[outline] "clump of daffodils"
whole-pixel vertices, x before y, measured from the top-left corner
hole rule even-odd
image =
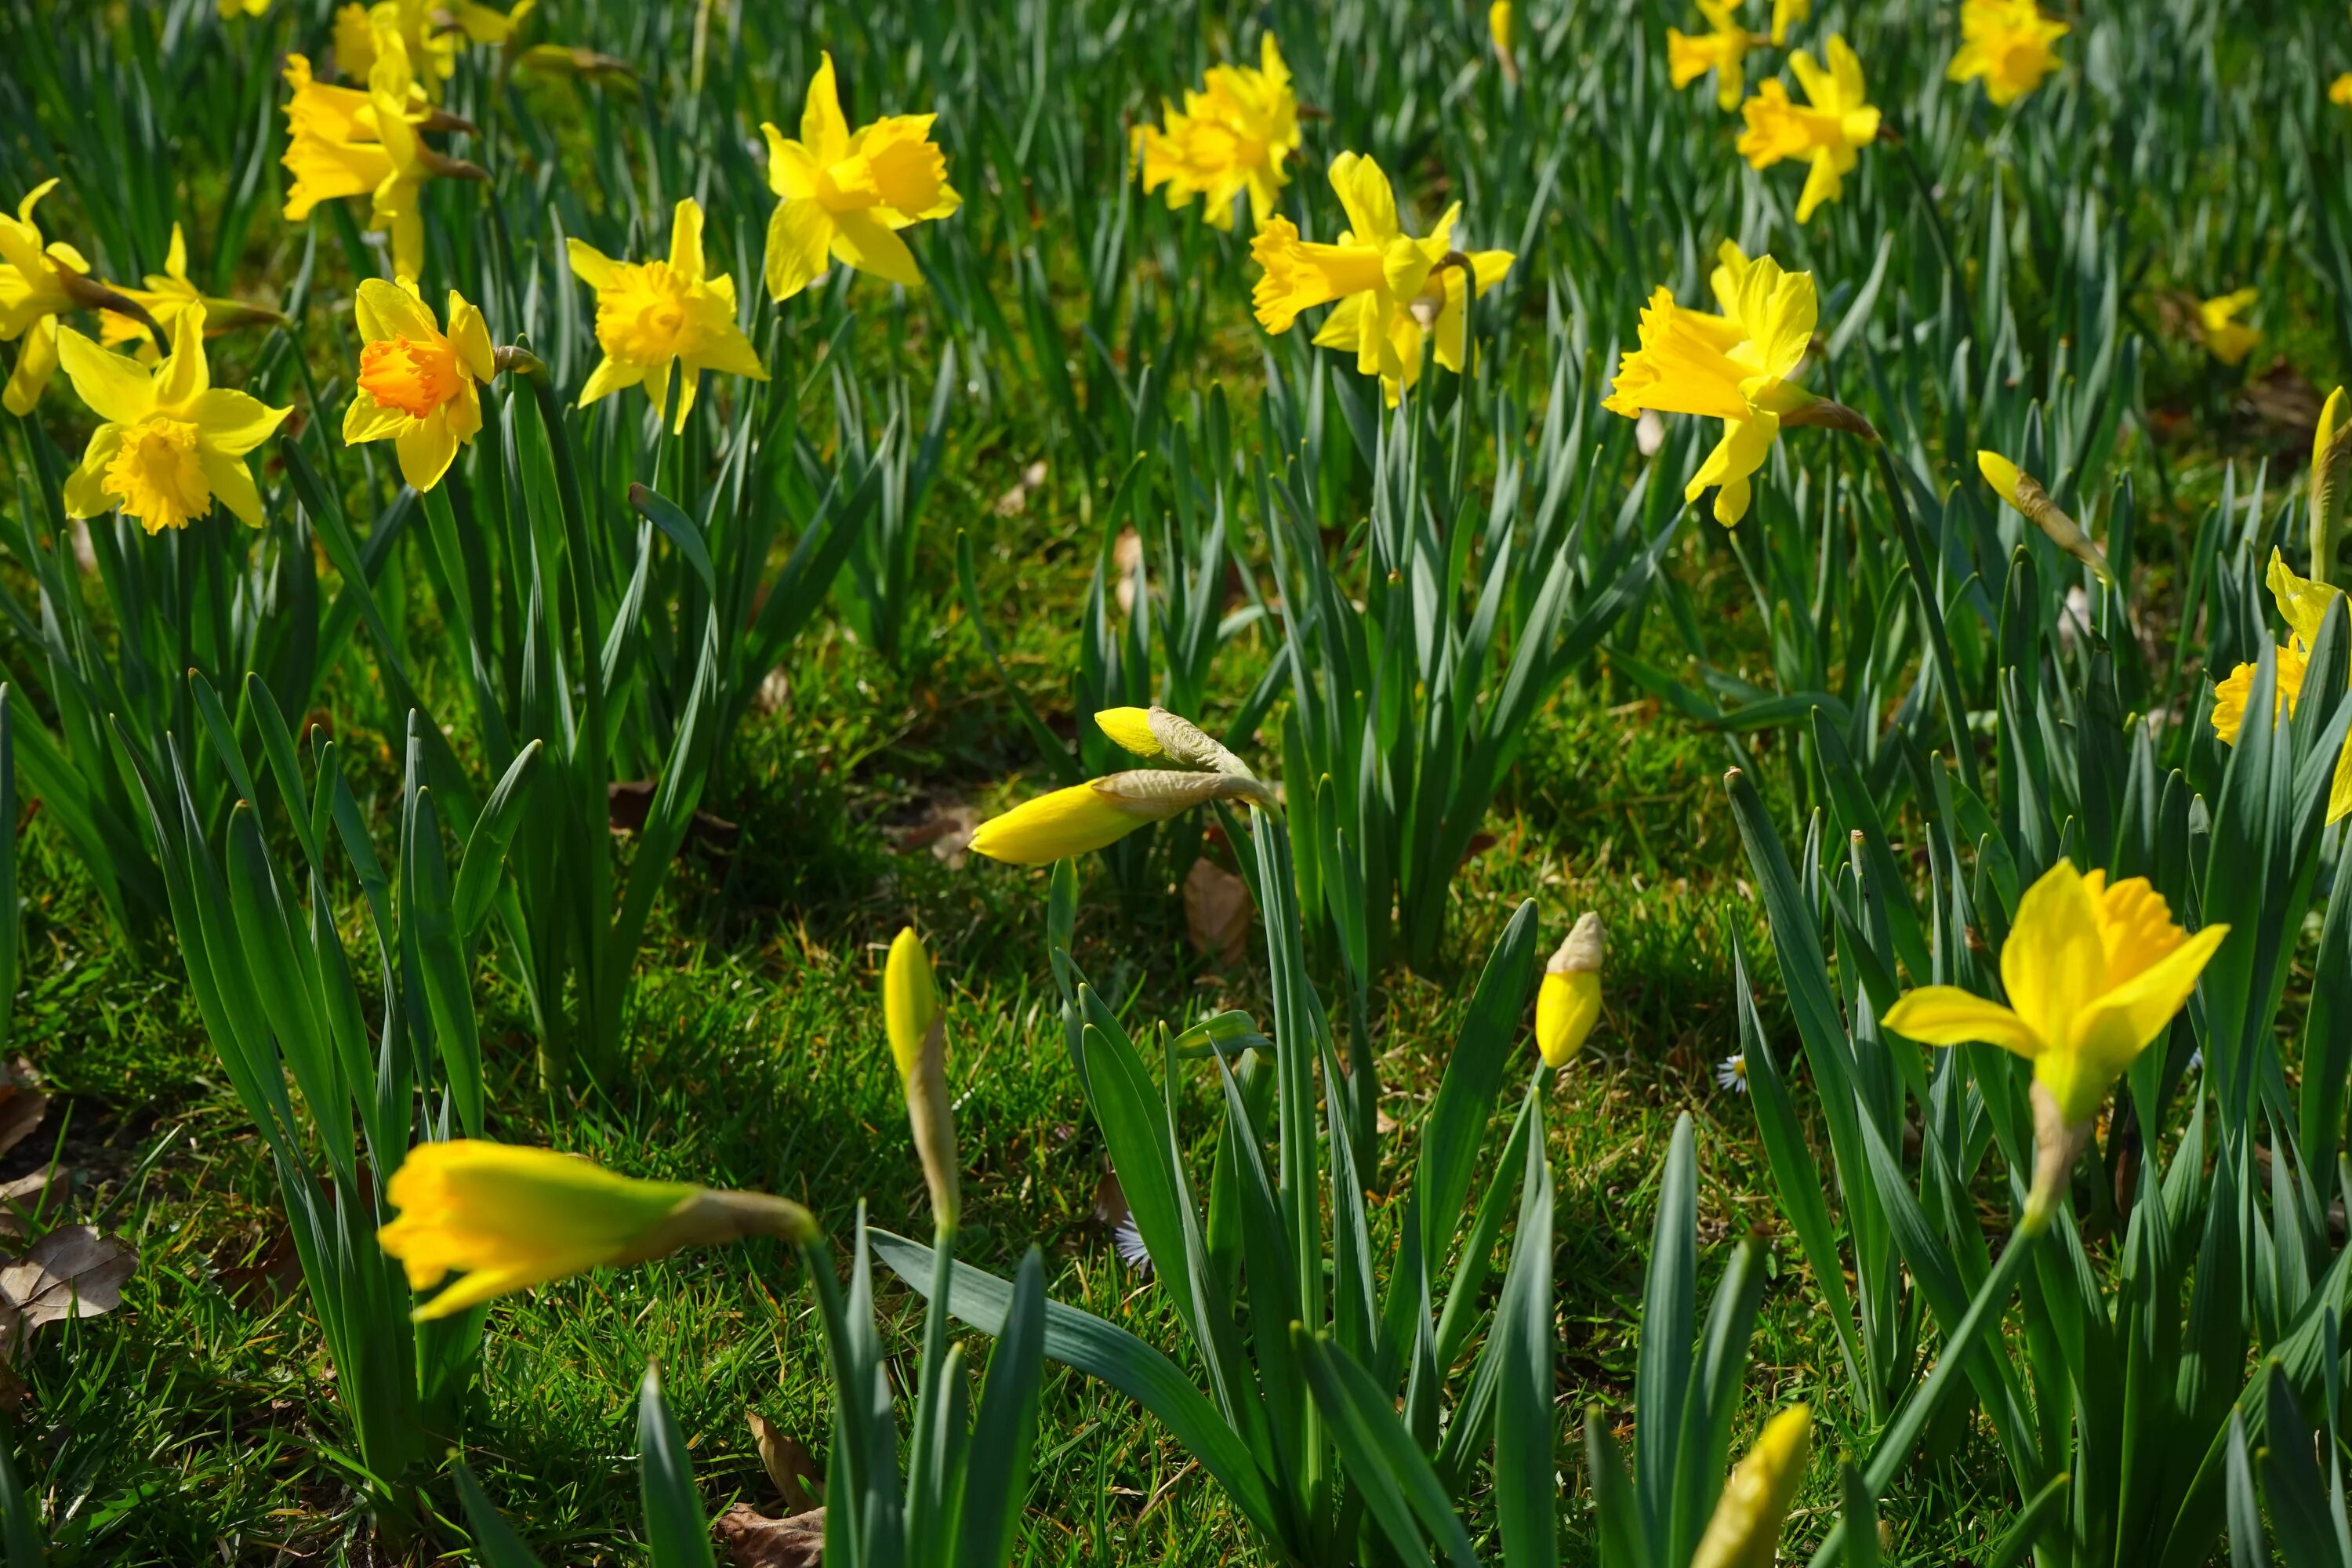
[[[616,261],[575,237],[567,243],[572,271],[596,291],[596,336],[604,354],[578,398],[583,408],[631,385],[644,385],[658,416],[667,412],[673,368],[681,380],[674,432],[683,430],[705,369],[764,381],[769,375],[739,324],[733,276],[709,274],[703,245],[704,216],[698,202],[686,197],[675,206],[669,257],[640,262]]]
[[[2290,629],[2288,641],[2275,647],[2273,709],[2293,712],[2308,668],[2308,660],[2327,610],[2342,592],[2324,583],[2297,575],[2273,547],[2265,577],[2278,612]],[[2234,746],[2245,721],[2258,666],[2252,662],[2240,664],[2214,688],[2211,722],[2218,739]],[[2352,741],[2348,741],[2339,755],[2331,783],[2326,819],[2330,824],[2352,814]]]
[[[764,273],[771,297],[780,301],[799,293],[825,271],[830,259],[907,287],[920,286],[921,273],[898,231],[956,213],[962,199],[947,182],[944,153],[931,139],[933,114],[886,116],[852,133],[839,100],[832,56],[826,52],[808,90],[797,142],[786,138],[773,123],[762,123],[769,152],[768,180],[779,201],[768,226]]]
[[[1807,96],[1807,105],[1796,105],[1779,79],[1769,79],[1741,108],[1746,127],[1737,149],[1759,171],[1787,159],[1803,159],[1811,168],[1795,213],[1798,223],[1806,223],[1822,203],[1837,200],[1843,193],[1843,177],[1856,166],[1860,150],[1878,138],[1882,112],[1868,103],[1860,61],[1843,37],[1833,35],[1828,42],[1826,67],[1800,48],[1789,61]]]
[[[1097,715],[1097,722],[1114,742],[1137,755],[1165,759],[1176,767],[1135,769],[1106,775],[1035,798],[981,825],[969,844],[973,851],[1013,865],[1043,865],[1104,847],[1150,823],[1167,820],[1212,801],[1245,801],[1266,810],[1276,805],[1276,795],[1238,757],[1182,717],[1156,708],[1109,710]]]
[[[1246,192],[1255,223],[1264,225],[1272,217],[1286,178],[1283,165],[1301,146],[1298,109],[1289,72],[1273,34],[1261,36],[1259,66],[1221,65],[1207,69],[1201,90],[1186,90],[1182,110],[1164,101],[1161,126],[1137,125],[1130,137],[1146,193],[1165,189],[1167,205],[1173,211],[1202,198],[1204,221],[1223,231],[1232,229],[1236,197]],[[1496,38],[1498,52],[1508,65],[1508,5],[1496,5],[1504,18]]]

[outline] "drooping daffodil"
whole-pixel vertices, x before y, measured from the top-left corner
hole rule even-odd
[[[1744,57],[1758,40],[1738,25],[1737,15],[1738,0],[1696,0],[1708,30],[1692,36],[1670,27],[1667,34],[1669,76],[1675,89],[1683,89],[1712,70],[1716,74],[1717,105],[1727,111],[1738,109],[1744,92]]]
[[[1274,213],[1286,180],[1285,163],[1301,146],[1298,108],[1288,70],[1273,33],[1262,35],[1258,67],[1227,64],[1209,68],[1201,90],[1186,90],[1182,110],[1164,101],[1161,126],[1138,125],[1131,134],[1146,193],[1165,189],[1167,205],[1173,211],[1202,197],[1204,220],[1220,230],[1232,229],[1236,197],[1247,193],[1255,224],[1264,225]],[[1507,0],[1498,0],[1498,8],[1507,13]]]
[[[2275,647],[2273,710],[2294,712],[2325,616],[2342,590],[2295,574],[2274,547],[2268,563],[2265,579],[2279,614],[2289,628],[2288,641]],[[2242,662],[2214,688],[2211,722],[2216,734],[2225,744],[2235,745],[2246,719],[2258,664]],[[2352,740],[2348,740],[2338,756],[2331,783],[2325,821],[2332,823],[2352,814]]]
[[[285,315],[273,309],[239,300],[204,295],[189,278],[186,246],[181,225],[173,223],[163,273],[145,275],[143,289],[121,288],[120,292],[144,308],[151,319],[168,331],[180,313],[193,306],[204,307],[207,331],[212,337],[243,325],[285,322]],[[107,310],[100,314],[100,342],[112,349],[130,342],[140,359],[152,363],[161,353],[146,326],[120,310]]]
[[[1752,167],[1762,170],[1786,159],[1806,159],[1811,170],[1800,196],[1795,216],[1801,225],[1826,201],[1835,201],[1843,193],[1843,177],[1856,166],[1860,149],[1877,140],[1882,112],[1868,103],[1860,61],[1842,36],[1832,36],[1828,43],[1826,68],[1801,48],[1789,60],[1809,100],[1806,106],[1796,105],[1779,79],[1768,79],[1742,108],[1746,129],[1737,147]]]
[[[738,322],[735,286],[731,274],[709,275],[703,244],[704,216],[698,203],[689,196],[676,204],[668,258],[637,262],[615,261],[575,237],[567,242],[572,271],[597,293],[596,333],[604,356],[591,374],[578,402],[583,407],[632,385],[644,384],[658,416],[667,411],[673,366],[681,379],[674,431],[683,431],[705,369],[764,381],[769,375]]]
[[[347,409],[341,436],[348,446],[391,438],[404,480],[419,493],[432,489],[445,475],[461,445],[470,442],[482,425],[479,388],[495,375],[494,349],[481,312],[453,289],[448,294],[446,334],[411,283],[367,279],[359,284],[354,310],[362,345],[353,396]]]
[[[59,182],[54,176],[33,188],[19,204],[14,216],[0,213],[0,341],[18,343],[16,360],[0,400],[8,412],[22,416],[29,415],[57,370],[58,318],[79,309],[117,309],[127,316],[145,308],[94,279],[89,264],[79,250],[66,242],[46,240],[34,210]],[[150,316],[141,330],[158,331]]]
[[[798,141],[788,140],[773,123],[764,123],[770,187],[779,199],[768,226],[764,272],[771,297],[780,301],[796,295],[825,271],[829,258],[905,287],[918,287],[923,280],[915,258],[898,232],[919,222],[946,217],[959,209],[962,198],[947,182],[944,152],[930,139],[935,115],[888,115],[852,133],[840,104],[832,58],[827,52],[809,87]]]
[[[1544,1065],[1558,1070],[1580,1051],[1598,1020],[1601,1007],[1601,975],[1605,955],[1605,934],[1598,913],[1588,910],[1579,919],[1548,962],[1538,989],[1536,1011],[1536,1039]]]
[[[1252,244],[1252,257],[1265,269],[1253,292],[1257,320],[1269,333],[1286,332],[1303,309],[1337,301],[1312,342],[1356,354],[1359,373],[1381,378],[1386,401],[1392,407],[1421,375],[1425,340],[1433,334],[1436,361],[1458,374],[1467,363],[1466,306],[1504,278],[1515,258],[1500,249],[1464,253],[1454,247],[1453,234],[1462,205],[1450,205],[1426,237],[1415,238],[1402,228],[1391,186],[1386,175],[1370,158],[1343,152],[1331,164],[1328,177],[1350,224],[1333,244],[1306,243],[1289,218],[1276,214],[1260,228]]]
[[[353,2],[337,9],[333,27],[334,67],[345,80],[373,84],[375,68],[385,53],[387,37],[401,46],[404,68],[414,68],[422,95],[437,100],[440,84],[454,73],[457,35],[438,25],[444,0],[378,0],[370,5]]]
[[[2197,302],[2197,316],[2200,333],[2210,353],[2221,363],[2233,367],[2242,363],[2262,339],[2260,331],[2236,319],[2258,301],[2260,290],[2250,287]]]
[[[2068,25],[2042,16],[2035,0],[1965,0],[1961,13],[1962,46],[1948,67],[1948,79],[1957,82],[1982,79],[1990,103],[2003,108],[2034,89],[2063,64],[2052,46],[2071,30]]]

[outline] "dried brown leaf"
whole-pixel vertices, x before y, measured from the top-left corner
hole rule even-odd
[[[765,1469],[787,1509],[796,1513],[818,1507],[822,1504],[824,1482],[815,1462],[806,1447],[757,1411],[747,1411],[747,1418]]]
[[[747,1504],[738,1502],[728,1510],[714,1525],[714,1537],[727,1549],[730,1562],[737,1568],[818,1568],[823,1561],[824,1510],[821,1508],[782,1519],[765,1517]]]
[[[1229,968],[1239,963],[1244,954],[1254,910],[1244,880],[1204,858],[1196,859],[1183,881],[1182,895],[1190,941],[1195,951]]]
[[[111,1311],[121,1305],[121,1287],[136,1268],[136,1253],[99,1234],[93,1226],[83,1225],[55,1229],[16,1261],[0,1269],[0,1338],[10,1351],[46,1325],[70,1316],[89,1317]]]

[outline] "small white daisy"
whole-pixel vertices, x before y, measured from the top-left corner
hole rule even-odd
[[[1114,1247],[1122,1262],[1147,1279],[1152,1271],[1152,1261],[1133,1216],[1129,1215],[1119,1220],[1113,1232]]]
[[[1719,1088],[1743,1094],[1748,1093],[1747,1068],[1743,1052],[1727,1057],[1717,1066],[1715,1077]]]

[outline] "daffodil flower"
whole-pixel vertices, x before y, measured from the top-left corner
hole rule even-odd
[[[1709,1523],[1690,1560],[1690,1568],[1768,1568],[1776,1560],[1779,1539],[1810,1458],[1811,1424],[1809,1406],[1800,1403],[1777,1414],[1726,1482]]]
[[[731,275],[708,276],[703,242],[704,216],[698,201],[687,197],[675,205],[669,258],[639,262],[618,262],[575,238],[567,243],[572,271],[597,292],[596,333],[605,356],[590,376],[578,402],[583,407],[632,385],[644,384],[658,416],[667,411],[672,368],[679,369],[681,384],[674,431],[682,432],[705,369],[764,381],[769,376],[738,323],[735,287]]]
[[[2235,319],[2259,300],[2259,289],[2247,288],[2198,302],[2197,310],[2199,328],[2204,343],[2215,359],[2229,366],[2240,365],[2261,340],[2261,331]]]
[[[470,442],[482,425],[478,388],[495,374],[493,347],[480,310],[451,289],[447,300],[448,331],[445,334],[411,284],[366,279],[359,287],[354,309],[362,345],[353,396],[343,423],[342,437],[347,446],[392,438],[404,482],[420,493],[433,489],[446,473],[461,445]]]
[[[1520,79],[1515,47],[1515,10],[1511,0],[1492,0],[1488,12],[1490,45],[1507,80],[1516,84]]]
[[[212,387],[204,344],[205,309],[199,304],[182,311],[173,325],[173,353],[152,368],[107,351],[72,328],[59,330],[57,353],[78,395],[101,418],[63,493],[68,516],[89,519],[115,507],[152,533],[181,528],[208,513],[215,498],[244,522],[257,527],[265,521],[261,502],[246,456],[276,431],[291,409],[268,407],[244,392]]]
[[[238,300],[205,296],[188,277],[186,246],[181,226],[174,222],[163,273],[145,275],[145,289],[121,288],[120,292],[144,308],[152,319],[167,331],[179,314],[194,305],[205,308],[207,335],[215,336],[236,327],[264,322],[283,323],[287,318],[275,310]],[[131,342],[138,358],[152,363],[161,353],[146,326],[120,310],[107,310],[100,312],[100,342],[110,350]]]
[[[2332,80],[2328,88],[2326,96],[2331,104],[2340,107],[2352,107],[2352,70],[2340,74]]]
[[[1276,210],[1286,178],[1284,164],[1301,144],[1297,106],[1289,72],[1273,34],[1261,36],[1259,66],[1221,65],[1207,69],[1201,91],[1186,90],[1182,110],[1163,100],[1162,126],[1138,125],[1131,133],[1146,193],[1166,188],[1166,205],[1173,211],[1203,197],[1203,219],[1215,228],[1231,230],[1236,196],[1247,192],[1255,223],[1264,225]],[[1497,0],[1506,19],[1503,48],[1507,48],[1507,0]]]
[[[1548,962],[1538,990],[1536,1009],[1536,1039],[1545,1066],[1559,1069],[1580,1051],[1598,1020],[1601,1005],[1601,975],[1605,955],[1605,934],[1597,912],[1585,911]]]
[[[1253,292],[1256,318],[1269,333],[1287,331],[1302,310],[1336,300],[1313,343],[1355,353],[1360,374],[1380,376],[1387,402],[1392,407],[1421,375],[1425,338],[1433,332],[1436,361],[1458,374],[1466,363],[1466,304],[1502,279],[1515,258],[1500,250],[1463,253],[1454,247],[1453,232],[1462,205],[1450,205],[1426,237],[1417,238],[1402,231],[1390,180],[1370,158],[1342,152],[1330,166],[1329,179],[1351,226],[1332,245],[1303,242],[1294,223],[1279,214],[1269,219],[1252,241],[1252,258],[1265,269]]]
[[[1867,103],[1860,62],[1842,36],[1832,36],[1828,43],[1826,69],[1801,48],[1789,60],[1810,102],[1804,108],[1795,104],[1779,79],[1768,79],[1742,108],[1746,128],[1737,150],[1759,171],[1786,159],[1803,158],[1811,165],[1796,210],[1797,222],[1805,224],[1822,203],[1838,199],[1843,192],[1843,177],[1857,164],[1859,150],[1877,139],[1882,111]]]
[[[333,28],[334,65],[346,80],[373,83],[374,68],[386,52],[386,38],[396,41],[403,51],[404,68],[414,68],[421,79],[418,85],[427,97],[437,97],[439,84],[454,74],[457,35],[440,28],[435,17],[444,0],[379,0],[373,5],[346,4],[336,12]]]
[[[2278,549],[2273,548],[2265,578],[2279,613],[2290,628],[2290,640],[2275,648],[2273,710],[2293,713],[2326,610],[2342,591],[2324,583],[2302,577],[2286,565]],[[2258,664],[2242,662],[2215,687],[2211,722],[2218,739],[2234,746],[2243,727]],[[2325,821],[2333,823],[2352,814],[2352,738],[2348,738],[2333,773]]]
[[[2190,934],[2175,922],[2165,900],[2144,877],[2108,884],[2104,871],[2081,872],[2063,858],[2022,895],[1999,959],[2006,1005],[1951,985],[1930,985],[1906,993],[1884,1016],[1886,1028],[1930,1046],[1984,1043],[2009,1050],[2032,1061],[2038,1145],[2033,1205],[2044,1213],[2063,1185],[2074,1154],[2109,1089],[2179,1013],[2230,928],[2217,923]]]
[[[422,142],[420,130],[465,125],[424,106],[399,33],[379,28],[367,93],[317,82],[305,56],[289,54],[282,74],[291,91],[287,106],[290,144],[280,161],[293,176],[284,214],[288,221],[301,222],[320,201],[366,195],[371,200],[370,231],[389,233],[394,276],[414,279],[421,275],[424,246],[420,195],[423,184],[435,176],[484,179],[478,166],[437,153]]]
[[[803,1244],[818,1235],[814,1220],[800,1205],[769,1195],[624,1177],[580,1158],[548,1150],[459,1138],[415,1146],[386,1184],[386,1202],[399,1213],[377,1232],[381,1247],[403,1264],[412,1291],[431,1289],[454,1271],[463,1276],[413,1312],[418,1321],[443,1318],[506,1294],[604,1267],[648,1261],[689,1247],[766,1234]]]
[[[960,1162],[956,1152],[952,1099],[945,1078],[943,1017],[929,956],[912,928],[905,928],[894,939],[886,962],[884,986],[886,1030],[907,1101],[910,1125],[930,1196],[937,1228],[941,1235],[952,1235],[960,1214]]]
[[[780,301],[801,292],[825,270],[828,258],[902,286],[919,287],[922,274],[898,230],[955,213],[962,199],[946,182],[945,153],[929,139],[935,115],[887,116],[852,133],[839,102],[831,55],[826,52],[807,92],[798,141],[788,140],[773,123],[761,124],[769,150],[768,180],[779,200],[768,226],[764,272],[771,297]]]
[[[1811,17],[1811,0],[1773,0],[1770,30],[1770,41],[1776,47],[1784,45],[1790,26]]]
[[[2002,108],[2033,89],[2063,63],[2051,47],[2071,30],[2067,25],[2043,16],[2034,0],[1965,0],[1961,15],[1962,46],[1948,66],[1948,79],[1958,83],[1982,79],[1990,103]]]
[[[1709,30],[1700,35],[1687,35],[1670,27],[1667,34],[1669,76],[1673,86],[1679,90],[1712,70],[1716,73],[1717,103],[1727,112],[1739,107],[1744,89],[1744,56],[1757,40],[1736,21],[1738,0],[1696,0]]]
[[[516,30],[535,7],[536,0],[519,0],[509,10],[503,12],[471,0],[459,0],[449,13],[457,27],[473,43],[487,46],[503,46],[511,39]]]
[[[117,309],[127,315],[145,310],[143,306],[92,278],[88,261],[69,243],[47,241],[34,216],[36,206],[59,182],[54,177],[38,184],[21,200],[14,217],[0,213],[0,341],[19,342],[16,365],[0,397],[0,405],[20,416],[29,414],[50,382],[58,364],[58,317],[76,309]],[[158,331],[150,316],[141,324],[148,330]]]
[[[1685,488],[1687,501],[1716,487],[1715,517],[1726,526],[1736,524],[1750,508],[1752,476],[1760,468],[1783,425],[1827,424],[1873,437],[1860,416],[1805,391],[1792,380],[1807,352],[1817,320],[1818,301],[1811,273],[1788,273],[1769,255],[1751,261],[1727,241],[1710,281],[1724,314],[1715,315],[1679,306],[1669,289],[1659,287],[1642,314],[1638,348],[1624,352],[1606,408],[1630,418],[1646,411],[1699,415],[1722,419],[1725,435]]]
[[[217,13],[223,20],[239,17],[258,18],[266,15],[271,0],[217,0]]]
[[[1147,709],[1129,707],[1099,710],[1093,717],[1106,735],[1129,753],[1145,757],[1167,757],[1183,766],[1251,778],[1255,775],[1242,759],[1185,718],[1156,705]]]

